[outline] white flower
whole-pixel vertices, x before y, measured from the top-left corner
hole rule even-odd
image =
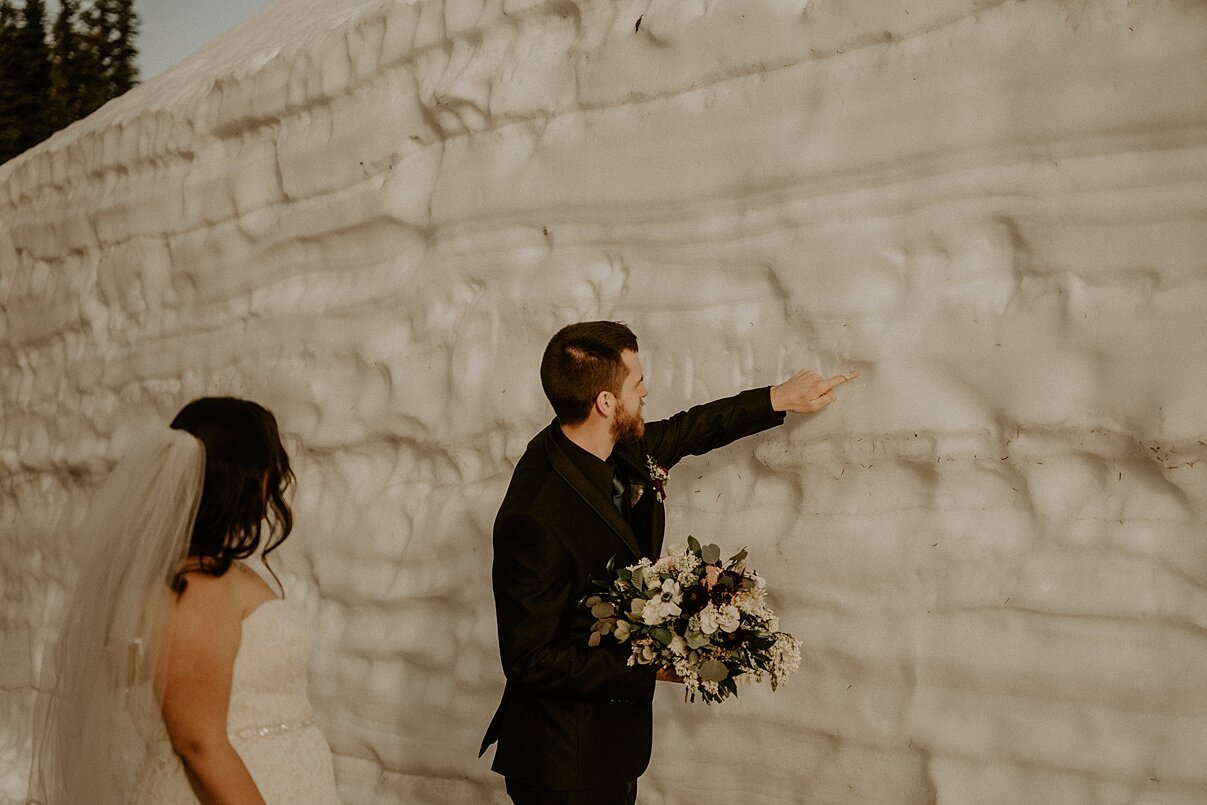
[[[771,651],[771,662],[770,674],[772,690],[775,690],[787,676],[799,670],[801,660],[800,645],[796,639],[787,633],[779,633]]]
[[[668,578],[663,581],[661,588],[661,600],[678,604],[682,602],[682,596],[680,584],[674,578]]]
[[[773,615],[766,604],[765,589],[760,586],[750,590],[745,590],[735,595],[732,602],[745,614],[764,619]]]
[[[727,633],[731,633],[737,630],[740,625],[740,613],[737,607],[730,604],[726,604],[719,609],[716,619],[717,626],[723,631]]]
[[[641,613],[643,623],[651,626],[658,625],[669,618],[677,617],[681,612],[680,607],[672,601],[657,598],[647,600]]]
[[[700,563],[700,559],[693,553],[684,544],[683,550],[672,553],[674,569],[680,574],[686,573],[694,570]]]
[[[705,635],[710,635],[716,632],[718,628],[718,612],[715,606],[711,602],[698,614],[699,626],[700,632]]]
[[[678,657],[683,657],[687,655],[687,646],[684,638],[678,635],[672,636],[672,638],[668,648],[672,654]]]

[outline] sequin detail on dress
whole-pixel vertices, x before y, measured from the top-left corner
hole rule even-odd
[[[256,727],[247,727],[229,735],[233,739],[268,736],[305,728],[313,725],[313,719],[308,719],[299,722],[278,724]]]

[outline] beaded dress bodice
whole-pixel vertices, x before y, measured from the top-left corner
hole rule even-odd
[[[330,805],[337,802],[331,753],[326,740],[314,725],[307,690],[307,644],[304,626],[292,606],[283,599],[272,599],[258,606],[243,620],[241,640],[234,664],[227,724],[230,741],[248,769],[268,805]],[[136,804],[141,805],[191,805],[198,801],[189,785],[182,762],[165,739],[157,743],[140,781]]]
[[[235,660],[228,716],[228,733],[234,741],[288,730],[310,722],[312,715],[307,692],[307,641],[301,622],[285,599],[270,599],[256,608],[243,622],[241,644]]]

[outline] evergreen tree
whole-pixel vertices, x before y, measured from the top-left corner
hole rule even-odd
[[[45,8],[44,0],[26,0],[19,22],[10,39],[9,60],[5,70],[5,77],[15,89],[12,107],[8,110],[19,126],[19,134],[16,140],[17,154],[46,139],[53,131],[49,110],[51,77],[50,56],[46,40]]]
[[[52,29],[51,58],[52,73],[51,88],[51,116],[55,130],[62,128],[83,116],[83,108],[95,108],[103,102],[102,93],[93,62],[92,53],[78,29],[79,0],[60,0],[60,8]],[[94,98],[96,102],[86,103],[85,98]]]
[[[14,112],[17,102],[17,63],[16,45],[19,15],[8,0],[0,0],[0,163],[6,161],[19,152],[17,143],[20,136],[20,126]]]
[[[94,0],[92,6],[82,14],[83,34],[87,49],[91,52],[91,65],[100,84],[100,97],[88,99],[80,113],[86,115],[105,102],[123,94],[137,84],[138,72],[136,61],[138,52],[134,42],[138,33],[139,19],[133,8],[133,0]]]
[[[12,0],[0,0],[0,164],[38,143],[58,129],[86,115],[132,88],[138,80],[136,39],[140,22],[133,8],[134,0],[93,0],[85,6],[83,0],[60,0],[60,10],[54,22],[52,41],[47,43],[45,0],[26,0],[19,10]]]

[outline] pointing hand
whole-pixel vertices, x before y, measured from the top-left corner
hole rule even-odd
[[[774,410],[795,413],[815,413],[836,400],[832,389],[846,382],[857,378],[860,374],[856,370],[826,378],[811,370],[802,370],[785,381],[771,388],[771,402]]]

